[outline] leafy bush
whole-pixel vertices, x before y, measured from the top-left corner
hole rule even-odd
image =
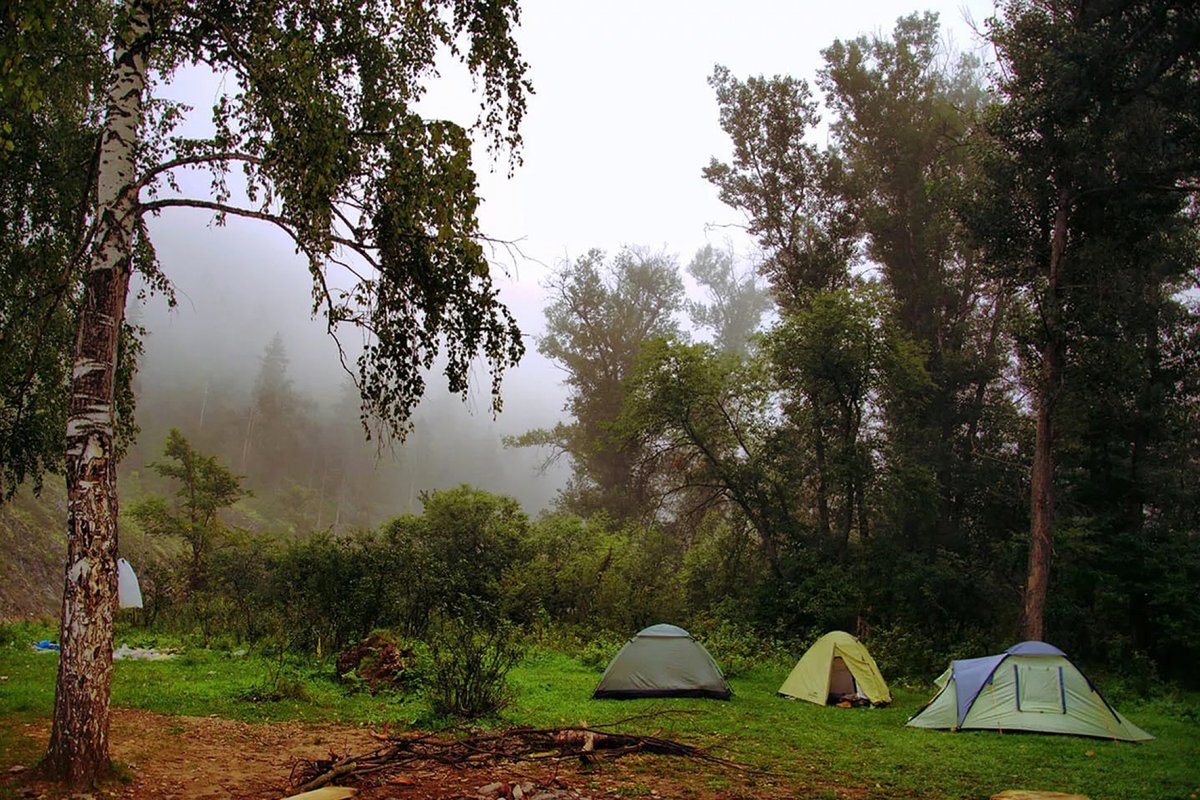
[[[514,568],[526,560],[524,553],[529,521],[515,500],[464,485],[457,488],[422,494],[423,515],[401,515],[383,526],[380,539],[390,559],[388,625],[409,636],[422,636],[432,614],[451,611],[463,603],[482,603],[510,612],[507,616],[525,622],[532,611],[528,606],[533,596],[520,590],[520,575]]]
[[[954,645],[948,646],[931,639],[928,633],[895,625],[873,627],[870,637],[864,642],[888,682],[906,680],[927,687],[955,659],[983,656],[1000,652],[1003,648],[989,641],[980,631],[969,629],[958,629]]]
[[[587,519],[569,515],[557,514],[541,518],[531,529],[529,560],[519,569],[526,591],[554,622],[594,630],[603,630],[624,636],[651,624],[682,619],[686,606],[680,572],[683,547],[677,535],[659,528],[629,524],[614,528],[603,515]]]
[[[0,623],[0,647],[12,647],[17,648],[30,646],[32,643],[46,639],[57,640],[57,629],[48,623],[38,622],[17,621],[17,622]]]
[[[432,710],[436,715],[475,718],[488,714],[504,706],[509,698],[507,674],[520,659],[522,650],[517,629],[510,623],[479,614],[466,614],[456,617],[436,617],[430,624],[428,663],[425,671],[425,690]]]
[[[588,641],[578,653],[577,658],[583,665],[598,671],[603,671],[625,642],[608,636],[599,636]]]
[[[319,534],[304,542],[293,544],[282,553],[274,571],[270,597],[281,617],[288,642],[294,648],[335,652],[364,636],[382,623],[391,605],[396,581],[393,575],[395,562],[385,542],[371,533],[359,533],[348,539],[335,539],[327,534]]]
[[[708,617],[694,620],[690,632],[703,643],[726,677],[736,677],[756,666],[774,661],[784,660],[785,648],[776,641],[763,638],[748,628],[725,619]]]
[[[269,676],[240,695],[240,699],[253,702],[308,701],[312,699],[307,684],[303,678],[292,674],[275,673]]]
[[[1164,696],[1168,690],[1167,685],[1161,680],[1155,663],[1145,652],[1129,646],[1122,654],[1122,662],[1119,669],[1111,672],[1101,672],[1085,669],[1086,674],[1100,686],[1105,699],[1117,707],[1152,698]],[[1114,650],[1120,646],[1114,643]]]
[[[265,653],[267,671],[260,680],[238,695],[240,699],[252,702],[278,702],[287,700],[308,701],[312,699],[309,684],[312,674],[310,665],[290,654],[280,645],[274,654]],[[184,653],[185,660],[191,653]]]

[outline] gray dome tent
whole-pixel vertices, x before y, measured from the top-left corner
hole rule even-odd
[[[653,697],[700,697],[728,699],[732,693],[721,672],[705,648],[684,629],[668,624],[657,624],[644,629],[626,643],[608,665],[594,693],[593,698],[627,699]]]

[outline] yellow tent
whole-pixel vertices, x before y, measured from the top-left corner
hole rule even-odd
[[[864,697],[875,705],[890,703],[891,697],[888,687],[873,658],[857,638],[843,631],[833,631],[819,638],[800,659],[795,667],[777,692],[782,695],[824,705],[831,699],[856,696]]]

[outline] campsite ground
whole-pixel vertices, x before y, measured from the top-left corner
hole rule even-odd
[[[626,730],[683,740],[759,771],[742,772],[689,759],[640,755],[585,767],[577,763],[421,769],[399,775],[361,795],[366,798],[474,798],[479,787],[495,782],[528,782],[566,797],[629,797],[981,798],[1012,787],[1082,793],[1098,800],[1131,798],[1194,799],[1200,796],[1200,696],[1168,692],[1147,700],[1113,696],[1121,711],[1159,738],[1143,745],[1057,736],[942,733],[905,728],[903,723],[925,700],[929,690],[894,687],[896,701],[891,708],[844,710],[782,700],[773,694],[783,676],[779,668],[759,668],[730,681],[737,695],[729,702],[692,700],[592,701],[587,698],[599,674],[563,654],[535,649],[513,673],[514,701],[487,726],[599,724],[635,715],[669,712],[631,722]],[[324,665],[281,664],[250,654],[191,649],[172,661],[115,664],[113,746],[124,778],[107,789],[113,797],[258,798],[283,796],[292,766],[298,759],[370,750],[378,743],[369,734],[385,725],[437,728],[420,699],[395,695],[347,694]],[[47,743],[56,656],[35,654],[25,644],[0,648],[0,798],[52,792],[11,767],[32,765]],[[261,700],[266,685],[275,686],[274,700]]]

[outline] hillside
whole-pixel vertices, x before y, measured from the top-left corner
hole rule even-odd
[[[38,496],[25,487],[11,501],[0,506],[0,619],[54,616],[59,612],[63,563],[66,551],[65,523],[66,515],[66,490],[60,479],[50,475]]]
[[[0,505],[0,621],[28,618],[55,618],[59,615],[66,546],[65,526],[67,506],[65,485],[58,476],[48,475],[39,495],[24,486],[11,501]],[[127,512],[148,493],[139,472],[131,471],[120,477],[121,506],[119,552],[140,572],[143,564],[160,561],[181,545],[177,542],[155,540],[147,537]],[[228,524],[248,530],[295,534],[290,520],[270,513],[271,509],[286,508],[286,497],[269,494],[252,499],[253,506],[240,504],[225,515]],[[167,494],[170,488],[163,482],[151,490]]]

